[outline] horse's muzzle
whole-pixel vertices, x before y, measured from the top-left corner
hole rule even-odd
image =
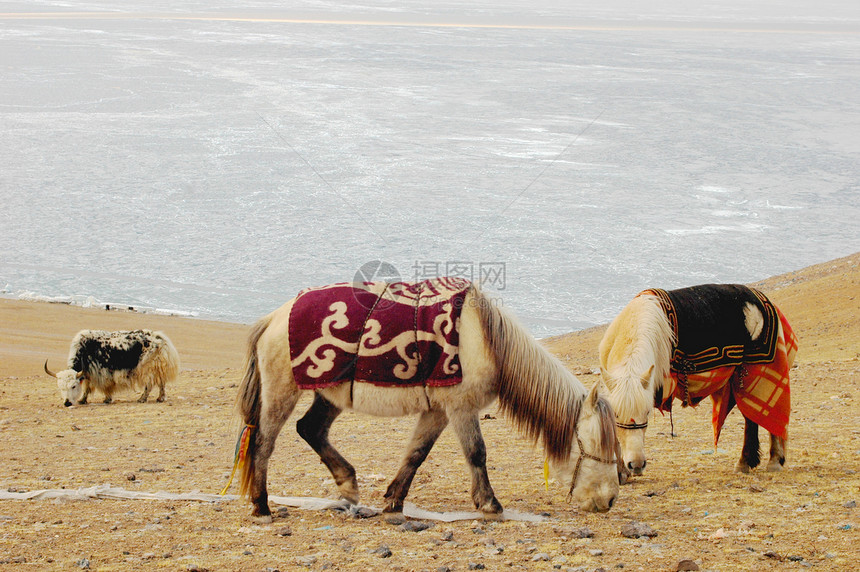
[[[631,474],[638,476],[642,475],[647,464],[647,460],[644,460],[640,463],[628,462],[627,465],[628,469],[633,473]]]

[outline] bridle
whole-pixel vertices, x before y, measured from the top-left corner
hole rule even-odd
[[[639,423],[634,422],[628,423],[622,423],[616,422],[616,425],[618,428],[631,430],[640,429],[646,429],[648,425],[647,418],[645,422]]]
[[[576,484],[583,459],[587,458],[604,464],[615,465],[618,461],[611,459],[607,459],[587,453],[585,451],[580,438],[576,432],[574,434],[580,453],[576,463],[572,479],[570,489],[568,494],[568,498],[572,497],[573,491]]]
[[[620,442],[616,438],[616,454],[618,458],[619,475],[619,479],[621,482],[622,474],[624,475],[624,481],[620,484],[622,484],[628,480],[631,474],[630,470],[624,463],[622,459],[622,454],[620,448]],[[632,430],[642,429],[645,430],[648,425],[647,416],[645,421],[641,423],[637,423],[634,421],[627,423],[616,422],[616,426],[621,429]]]

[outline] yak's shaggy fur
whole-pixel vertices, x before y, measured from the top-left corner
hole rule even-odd
[[[159,387],[158,403],[165,400],[165,385],[178,377],[180,366],[179,355],[172,343],[162,332],[146,330],[122,331],[82,330],[72,340],[68,360],[68,368],[55,374],[48,369],[46,360],[45,371],[57,379],[57,383],[66,406],[86,403],[91,391],[98,390],[104,394],[104,403],[110,403],[117,389],[144,389],[138,402],[146,402],[152,387]]]

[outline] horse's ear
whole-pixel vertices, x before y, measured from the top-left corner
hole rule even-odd
[[[608,382],[610,380],[610,376],[608,371],[602,366],[601,365],[600,370],[601,376],[604,381],[604,382]]]
[[[595,383],[592,387],[587,398],[587,401],[591,409],[596,409],[600,395],[599,392],[599,383]]]
[[[640,380],[643,386],[646,390],[650,387],[650,380],[654,369],[654,365],[652,364],[648,371],[642,376]]]

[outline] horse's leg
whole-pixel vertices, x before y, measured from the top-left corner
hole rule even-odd
[[[159,389],[159,394],[156,400],[158,402],[164,402],[166,397],[165,387],[165,383],[162,379],[162,381],[160,381],[158,385]]]
[[[786,459],[786,452],[787,440],[772,434],[771,436],[770,458],[766,468],[767,471],[774,472],[781,471]]]
[[[359,494],[354,468],[329,442],[328,435],[330,427],[342,410],[321,396],[317,393],[311,406],[306,413],[297,423],[297,430],[299,434],[315,451],[331,473],[343,497],[352,504],[358,504]]]
[[[143,392],[137,401],[141,403],[143,403],[147,402],[150,393],[151,387],[151,386],[148,382],[144,387],[144,388]]]
[[[252,511],[252,517],[257,517],[258,521],[262,523],[271,522],[271,512],[268,505],[267,478],[268,465],[277,438],[284,424],[292,412],[302,392],[295,390],[274,399],[263,397],[261,405],[259,425],[254,432],[255,445],[253,450],[254,460],[254,471],[251,483],[249,496],[254,507]],[[260,391],[264,396],[268,392]]]
[[[385,493],[386,504],[383,510],[386,521],[393,524],[400,524],[405,520],[402,514],[404,500],[407,495],[417,470],[424,461],[441,433],[447,425],[448,421],[446,414],[441,410],[430,410],[422,413],[415,427],[405,456],[398,472]]]
[[[459,411],[449,415],[451,423],[459,439],[465,456],[470,468],[472,479],[472,498],[476,508],[482,512],[486,519],[500,519],[503,509],[496,497],[490,484],[486,467],[486,450],[479,423],[477,411]]]
[[[751,469],[760,464],[760,446],[758,430],[759,426],[751,420],[745,418],[744,443],[741,456],[736,466],[736,472],[749,473]]]

